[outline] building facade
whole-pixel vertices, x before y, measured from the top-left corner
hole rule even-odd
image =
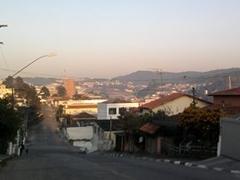
[[[240,86],[239,88],[227,89],[227,90],[215,92],[209,95],[213,97],[213,101],[214,105],[216,105],[222,107],[229,108],[233,107],[232,108],[236,107],[240,108]]]
[[[107,102],[100,103],[97,105],[98,111],[97,115],[97,119],[103,119],[107,120],[114,119],[118,119],[118,118],[120,115],[120,109],[123,108],[129,109],[132,108],[137,108],[139,107],[139,103],[133,102],[117,102],[105,101]]]
[[[195,102],[196,106],[202,108],[211,105],[211,103],[207,101],[197,98],[187,94],[177,93],[173,93],[173,94],[157,99],[148,103],[142,105],[141,107],[149,110],[156,113],[158,111],[163,111],[168,115],[170,116],[178,114],[182,112],[187,108],[194,102]]]
[[[72,96],[75,95],[76,93],[75,83],[74,80],[70,79],[65,79],[64,82],[64,86],[66,90],[66,96],[70,98],[74,97]]]

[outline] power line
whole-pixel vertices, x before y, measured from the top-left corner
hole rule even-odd
[[[9,68],[5,55],[2,47],[0,45],[1,54],[3,61],[7,69],[8,68]]]
[[[48,74],[42,73],[38,73],[26,72],[22,72],[22,74],[31,75],[39,76],[43,76],[51,78],[61,78],[61,76],[59,75]],[[7,72],[11,72],[12,73],[16,72],[16,70],[7,68],[4,68],[0,67],[0,70]]]

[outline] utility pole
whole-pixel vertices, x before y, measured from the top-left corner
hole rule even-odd
[[[112,149],[112,118],[110,115],[109,128],[109,140],[111,144],[110,145],[110,149]]]
[[[232,89],[232,83],[231,76],[229,76],[228,79],[229,87],[227,88]]]
[[[192,87],[192,91],[193,101],[192,103],[195,107],[196,103],[196,91],[195,87]]]
[[[8,25],[0,25],[0,28],[4,27],[8,27]]]

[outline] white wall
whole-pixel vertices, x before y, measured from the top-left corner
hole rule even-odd
[[[219,147],[220,153],[220,155],[228,156],[229,157],[240,160],[240,130],[240,119],[223,118],[222,120],[221,118],[220,129],[221,143]]]
[[[83,140],[81,139],[91,140],[93,137],[93,127],[91,126],[88,126],[84,127],[70,127],[66,128],[67,134],[68,139],[71,140]]]
[[[135,108],[139,107],[139,103],[101,103],[99,104],[98,105],[98,112],[97,119],[118,119],[118,117],[120,114],[119,110],[122,108],[127,108],[125,109],[131,108]],[[109,114],[109,109],[112,108],[116,108],[116,114]]]
[[[111,146],[109,146],[109,140],[105,138],[103,130],[97,125],[92,125],[94,126],[76,127],[72,127],[66,128],[66,132],[65,133],[68,139],[69,140],[73,140],[73,145],[82,149],[86,149],[88,153],[89,152],[93,152],[97,150],[110,150]]]
[[[193,99],[187,96],[183,96],[183,97],[178,98],[172,101],[168,102],[165,104],[153,109],[153,112],[156,112],[160,110],[164,111],[169,115],[175,115],[182,112],[187,108],[190,106],[193,101]],[[201,108],[207,106],[208,104],[202,101],[200,101],[196,99],[197,104],[196,105],[196,106]]]
[[[98,108],[97,113],[97,119],[106,119],[108,111],[107,106],[107,104],[103,103],[99,103],[97,106],[97,110]]]

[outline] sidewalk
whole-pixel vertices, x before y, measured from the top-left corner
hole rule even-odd
[[[195,162],[196,164],[203,165],[209,168],[214,169],[212,168],[218,169],[224,171],[239,171],[240,174],[240,161],[235,159],[227,158],[229,157],[219,156],[221,157],[217,157],[209,159],[208,159],[201,161]]]
[[[147,161],[152,161],[166,163],[171,163],[171,164],[183,166],[191,168],[198,168],[202,169],[228,173],[239,175],[240,175],[240,161],[232,159],[225,157],[217,157],[204,160],[196,161],[188,159],[168,158],[167,159],[163,158],[157,158],[146,156],[137,156],[133,154],[122,153],[110,152],[106,152],[101,154],[108,156],[110,156],[116,158],[120,158],[137,159]]]
[[[16,157],[15,155],[11,155],[11,156],[3,154],[0,154],[0,168],[5,165],[6,165],[7,161],[12,159]]]
[[[10,160],[10,156],[2,154],[0,154],[0,166],[4,165],[9,158]]]

